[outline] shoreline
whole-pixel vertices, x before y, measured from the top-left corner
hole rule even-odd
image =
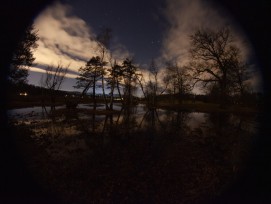
[[[200,102],[192,103],[186,103],[178,104],[162,103],[158,103],[154,108],[167,110],[174,111],[196,112],[211,113],[216,112],[243,113],[251,114],[255,113],[259,113],[263,112],[263,107],[260,106],[256,107],[251,106],[231,105],[227,106],[229,107],[222,108],[218,105],[220,104],[204,103]],[[20,109],[41,106],[40,102],[31,101],[27,102],[13,102],[9,104],[7,104],[7,111],[9,111],[13,109]],[[56,102],[56,106],[64,106],[67,104],[64,102]],[[79,104],[89,104],[91,107],[91,103],[89,101],[84,103],[83,101]],[[45,103],[45,106],[51,106],[51,104],[49,103]],[[107,110],[102,110],[105,111],[109,111]],[[76,110],[77,108],[73,109]]]

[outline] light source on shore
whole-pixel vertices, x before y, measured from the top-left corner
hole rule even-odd
[[[29,94],[26,92],[22,92],[18,94],[21,96],[27,96]]]

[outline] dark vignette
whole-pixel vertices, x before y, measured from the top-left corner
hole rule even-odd
[[[271,203],[271,170],[270,166],[271,156],[271,145],[269,117],[270,92],[271,62],[269,58],[271,53],[270,24],[270,18],[271,4],[266,0],[260,0],[256,1],[250,0],[241,0],[237,1],[227,0],[219,0],[222,4],[233,16],[240,24],[254,46],[261,70],[264,82],[265,106],[265,111],[264,116],[261,122],[262,126],[257,145],[255,147],[249,163],[249,167],[239,180],[234,184],[230,190],[213,203]],[[23,31],[26,27],[35,17],[51,0],[26,0],[22,1],[16,0],[9,0],[1,3],[0,9],[1,21],[1,46],[0,91],[1,97],[0,101],[1,113],[0,119],[1,129],[0,139],[1,170],[0,174],[1,178],[0,203],[56,203],[55,199],[51,197],[49,193],[43,191],[35,182],[24,168],[16,149],[12,137],[12,130],[8,129],[6,113],[6,94],[8,90],[6,83],[6,75],[12,53]]]

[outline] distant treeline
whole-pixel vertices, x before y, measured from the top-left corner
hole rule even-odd
[[[219,103],[220,99],[218,95],[214,95],[210,94],[203,95],[199,94],[200,95],[193,94],[187,93],[189,94],[181,94],[183,95],[177,94],[164,94],[157,97],[158,102],[159,101],[168,101],[166,102],[173,101],[184,102],[184,101],[192,103],[196,102],[213,103]],[[230,104],[234,104],[239,105],[237,104],[250,105],[263,105],[264,100],[264,96],[263,93],[257,92],[250,92],[252,93],[247,93],[241,97],[239,95],[235,95],[228,97],[228,99],[227,103]]]
[[[22,93],[26,93],[25,92],[29,95],[33,96],[37,96],[42,95],[42,94],[47,92],[49,90],[46,88],[29,84],[24,83],[18,84],[10,83],[9,86],[8,92],[7,92],[9,96],[19,96],[21,92]],[[60,90],[55,90],[56,95],[61,96],[66,96],[64,95],[69,94],[72,92]]]
[[[157,100],[160,101],[167,101],[167,102],[179,100],[182,101],[196,102],[213,103],[219,103],[219,96],[214,94],[200,95],[198,95],[189,93],[187,94],[164,94],[157,96]],[[41,96],[48,91],[48,89],[41,87],[29,84],[15,84],[11,83],[9,87],[8,94],[11,97],[16,97],[20,96],[20,93],[26,93],[30,96]],[[252,92],[250,93],[246,93],[246,94],[241,101],[238,95],[230,97],[228,102],[231,104],[238,104],[259,105],[263,103],[264,97],[262,93],[256,92]],[[59,90],[55,90],[55,94],[59,97],[63,97],[69,95],[80,95],[80,93],[79,92],[75,92]],[[144,101],[144,98],[142,98],[141,101]],[[88,96],[91,97],[91,95]]]

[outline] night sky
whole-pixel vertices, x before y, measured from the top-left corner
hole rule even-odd
[[[151,58],[159,57],[162,40],[162,36],[166,29],[167,23],[162,13],[165,6],[165,1],[161,0],[140,1],[130,0],[125,1],[121,0],[111,1],[103,0],[91,3],[85,0],[73,1],[66,0],[62,2],[72,5],[73,7],[74,14],[83,19],[94,29],[94,32],[98,33],[101,28],[107,27],[112,29],[113,39],[113,43],[119,42],[124,45],[131,53],[135,54],[135,60],[139,63],[149,63]]]
[[[189,36],[199,28],[206,28],[216,30],[224,26],[229,26],[232,30],[235,36],[239,46],[243,52],[245,59],[252,63],[255,68],[258,69],[253,50],[248,39],[242,29],[224,7],[212,1],[190,0],[151,0],[147,1],[139,0],[121,0],[111,1],[101,0],[97,1],[77,0],[62,0],[49,5],[34,19],[34,24],[40,37],[39,46],[34,52],[36,59],[35,63],[30,70],[30,75],[28,79],[30,84],[40,85],[41,73],[44,73],[44,68],[49,65],[55,66],[59,63],[69,67],[68,78],[64,83],[62,87],[63,90],[72,90],[76,82],[77,71],[81,67],[93,56],[97,55],[97,43],[93,40],[103,28],[108,28],[112,29],[112,38],[110,44],[110,51],[119,63],[127,57],[131,57],[137,65],[146,71],[152,59],[156,60],[157,64],[162,67],[164,62],[168,60],[174,60],[181,66],[186,64],[189,59],[188,51],[190,47],[189,40]],[[260,76],[257,72],[252,82],[256,90],[260,85]],[[195,93],[199,93],[199,90],[194,90]]]

